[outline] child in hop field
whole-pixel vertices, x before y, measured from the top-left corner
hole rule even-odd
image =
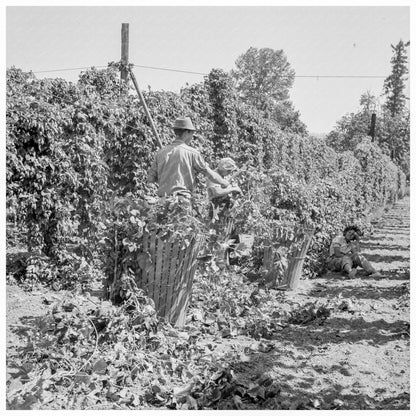
[[[232,184],[225,188],[209,180],[208,179],[207,184],[208,197],[210,202],[209,211],[209,218],[212,225],[216,232],[217,239],[227,242],[233,240],[236,245],[238,241],[238,236],[234,227],[234,220],[230,211],[233,206],[233,202],[231,196],[241,194],[242,192],[239,186]],[[231,181],[233,173],[238,171],[237,165],[233,159],[228,157],[222,159],[218,162],[218,166],[215,170],[220,176],[229,182]],[[229,259],[228,257],[231,247],[228,247],[223,254],[227,265],[229,263]],[[216,253],[220,257],[223,255]]]
[[[227,187],[222,187],[216,183],[208,180],[207,185],[208,196],[211,204],[210,209],[210,218],[213,223],[221,219],[221,217],[227,217],[228,211],[232,206],[231,195],[236,194],[241,194],[242,192],[239,186],[231,184]],[[217,169],[215,170],[220,176],[230,182],[231,176],[234,172],[238,171],[238,167],[232,158],[227,157],[220,160]]]
[[[366,271],[367,275],[371,275],[373,277],[380,277],[381,275],[362,254],[359,253],[359,237],[363,235],[362,231],[357,226],[353,225],[345,228],[342,235],[335,237],[330,246],[330,252],[328,262],[328,269],[332,271],[337,271],[346,273],[349,278],[355,278],[357,271],[357,267],[361,267]]]

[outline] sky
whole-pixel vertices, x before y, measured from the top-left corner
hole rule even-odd
[[[367,91],[377,96],[381,95],[384,80],[391,72],[392,43],[410,40],[410,9],[405,6],[310,6],[247,6],[241,5],[229,6],[119,6],[65,6],[6,6],[6,65],[33,71],[37,77],[58,77],[75,82],[81,70],[45,72],[50,70],[106,66],[111,61],[119,61],[121,53],[121,23],[129,23],[129,62],[137,65],[201,73],[195,74],[156,69],[135,67],[134,71],[140,87],[177,92],[187,84],[199,83],[212,68],[219,68],[228,71],[234,68],[236,59],[251,47],[283,50],[297,77],[289,94],[295,108],[311,133],[328,133],[343,115],[358,110],[360,96]],[[338,78],[325,78],[329,76],[349,76]]]

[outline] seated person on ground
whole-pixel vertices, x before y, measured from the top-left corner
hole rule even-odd
[[[381,275],[362,254],[359,253],[359,239],[363,234],[359,227],[352,225],[345,228],[342,235],[339,235],[334,238],[330,246],[330,252],[328,262],[328,269],[332,271],[344,272],[351,278],[355,277],[357,271],[357,267],[361,267],[365,270],[367,275],[371,275],[373,277],[380,277]]]

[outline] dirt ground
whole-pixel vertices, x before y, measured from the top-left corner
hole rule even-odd
[[[303,305],[313,303],[338,305],[327,319],[316,319],[303,325],[293,324],[286,326],[261,348],[253,344],[253,340],[242,337],[222,341],[216,348],[225,354],[231,350],[240,352],[243,360],[233,366],[237,376],[244,381],[255,380],[267,376],[274,380],[280,380],[281,392],[277,408],[292,409],[311,409],[311,404],[316,410],[332,409],[367,410],[371,409],[396,410],[410,408],[410,226],[409,199],[402,199],[374,223],[374,232],[361,241],[362,252],[383,275],[379,278],[370,278],[360,271],[355,279],[347,279],[338,273],[328,273],[319,279],[303,280],[297,291],[287,292],[285,299],[290,309],[294,304]],[[207,343],[214,341],[206,338]]]
[[[291,409],[313,408],[318,409],[409,409],[410,405],[410,224],[409,199],[405,198],[390,209],[374,224],[374,232],[362,241],[362,251],[382,274],[381,278],[373,278],[358,274],[354,280],[345,279],[338,273],[329,273],[319,279],[303,280],[298,290],[287,293],[286,299],[289,303],[303,305],[318,299],[324,303],[339,300],[337,309],[333,310],[328,318],[323,320],[316,319],[308,323],[287,325],[275,334],[273,338],[262,344],[247,337],[239,336],[231,338],[211,339],[207,336],[201,343],[212,343],[215,347],[213,351],[226,357],[227,351],[240,352],[242,359],[232,365],[236,376],[246,380],[267,376],[280,382],[280,406],[286,401],[284,408]],[[12,356],[23,341],[16,329],[30,318],[45,315],[50,307],[45,300],[58,295],[43,289],[33,292],[25,292],[17,286],[7,285],[7,355]]]
[[[361,243],[362,251],[378,270],[382,271],[382,277],[376,279],[359,274],[357,279],[345,280],[339,273],[328,273],[321,278],[303,282],[301,289],[288,295],[289,300],[302,304],[320,299],[331,301],[335,298],[344,299],[338,310],[333,311],[328,319],[323,322],[316,321],[305,325],[291,325],[283,329],[273,341],[273,351],[258,357],[258,364],[252,361],[253,368],[268,368],[271,377],[282,380],[282,394],[286,393],[294,409],[311,400],[319,408],[330,408],[334,405],[343,409],[408,409],[410,390],[410,271],[410,228],[409,199],[400,201],[374,224],[374,232]]]

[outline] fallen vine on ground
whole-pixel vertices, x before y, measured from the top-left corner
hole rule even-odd
[[[284,303],[285,293],[262,288],[256,283],[243,283],[243,276],[233,272],[225,272],[219,276],[207,278],[200,275],[195,283],[194,295],[185,327],[179,330],[156,316],[153,301],[137,288],[130,292],[131,285],[126,285],[126,302],[120,306],[89,296],[69,292],[63,297],[59,295],[46,297],[43,302],[50,305],[50,313],[18,329],[19,335],[27,340],[26,346],[8,361],[8,391],[7,400],[9,409],[60,409],[118,408],[127,409],[152,407],[186,409],[221,408],[247,409],[250,402],[266,409],[278,396],[279,385],[269,380],[235,381],[230,363],[249,360],[247,355],[238,351],[232,356],[215,352],[213,345],[205,342],[207,336],[218,340],[230,339],[243,335],[252,340],[251,348],[258,352],[266,352],[272,347],[266,342],[289,324],[305,324],[315,319],[330,316],[329,307],[318,303],[302,305]]]

